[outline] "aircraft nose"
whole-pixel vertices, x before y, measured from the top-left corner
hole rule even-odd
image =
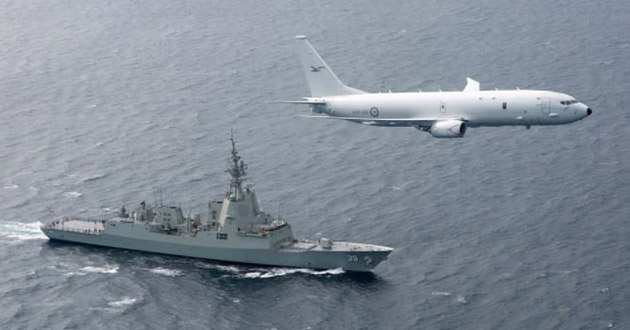
[[[593,112],[591,108],[589,108],[591,107],[587,108],[586,112],[588,117],[589,116],[593,113]]]

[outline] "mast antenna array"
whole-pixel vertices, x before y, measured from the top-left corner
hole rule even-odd
[[[231,155],[229,163],[229,168],[226,170],[231,176],[230,194],[233,194],[235,199],[240,199],[243,193],[242,187],[242,183],[246,181],[247,170],[248,166],[241,158],[238,154],[235,144],[233,130],[231,130],[230,139],[232,147],[231,151]]]

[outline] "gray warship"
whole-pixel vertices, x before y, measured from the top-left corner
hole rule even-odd
[[[288,222],[282,218],[261,211],[254,191],[248,185],[244,188],[247,166],[238,154],[232,134],[231,136],[231,154],[228,171],[231,177],[230,188],[223,199],[209,202],[206,215],[184,216],[181,208],[176,206],[150,205],[143,201],[135,210],[127,212],[123,206],[115,217],[108,219],[100,219],[69,217],[49,221],[40,228],[51,240],[70,242],[164,254],[246,264],[319,269],[337,269],[361,272],[371,271],[394,250],[390,247],[368,244],[340,241],[324,238],[316,239],[296,239]]]

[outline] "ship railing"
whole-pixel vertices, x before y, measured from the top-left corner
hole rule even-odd
[[[64,217],[58,220],[55,220],[41,227],[44,229],[48,229],[67,232],[82,233],[82,234],[99,235],[105,230],[104,227],[106,220],[102,219],[92,218],[68,217]],[[72,221],[91,222],[94,224],[94,228],[78,228],[70,226],[66,226],[66,221]],[[97,228],[97,224],[103,224],[103,228]]]
[[[58,231],[69,232],[85,234],[94,235],[101,235],[104,231],[104,229],[100,229],[94,228],[95,229],[87,228],[89,229],[68,228],[63,226],[59,226],[51,225],[52,226],[47,226],[46,229],[54,230]]]
[[[64,217],[60,219],[63,221],[68,221],[73,220],[87,222],[100,222],[104,223],[106,220],[107,219],[97,218],[78,217]]]

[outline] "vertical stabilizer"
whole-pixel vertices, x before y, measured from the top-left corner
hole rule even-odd
[[[296,36],[296,38],[302,63],[309,87],[311,92],[311,96],[316,97],[353,94],[363,94],[367,92],[352,88],[343,84],[311,45],[305,36]]]

